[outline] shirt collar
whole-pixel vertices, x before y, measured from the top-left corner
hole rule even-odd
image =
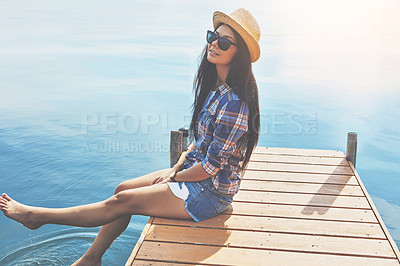
[[[224,83],[218,87],[216,91],[218,91],[220,95],[224,95],[226,93],[230,90],[230,88],[227,83]]]

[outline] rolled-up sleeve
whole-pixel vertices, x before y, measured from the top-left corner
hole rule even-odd
[[[224,165],[228,164],[228,160],[234,151],[235,143],[248,131],[248,108],[246,104],[238,100],[231,100],[224,105],[218,113],[215,122],[215,129],[213,135],[213,139],[209,146],[206,157],[202,161],[202,167],[208,174],[212,176],[218,173],[220,169],[222,169]]]

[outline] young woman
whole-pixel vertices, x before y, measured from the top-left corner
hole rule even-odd
[[[103,201],[91,204],[67,208],[54,209],[28,206],[17,202],[4,193],[0,198],[0,208],[6,216],[19,222],[30,229],[36,229],[45,224],[55,224],[85,227],[103,226],[90,249],[73,265],[100,265],[102,256],[116,238],[126,229],[132,215],[139,215],[167,217],[199,221],[213,217],[224,211],[232,201],[233,197],[238,191],[243,171],[258,140],[260,122],[257,85],[252,73],[251,63],[257,61],[260,55],[260,49],[258,43],[260,32],[257,22],[247,10],[241,8],[229,15],[216,11],[213,16],[214,31],[207,31],[207,42],[194,84],[195,99],[193,106],[193,113],[190,130],[195,141],[189,146],[186,156],[182,156],[174,167],[153,172],[137,178],[123,182],[117,187],[113,196]]]

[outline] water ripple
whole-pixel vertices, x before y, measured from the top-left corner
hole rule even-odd
[[[84,229],[73,229],[71,230],[64,230],[37,237],[31,238],[31,243],[15,243],[17,247],[8,252],[4,257],[0,259],[0,265],[63,265],[68,264],[68,261],[71,260],[71,254],[80,254],[82,251],[84,246],[89,246],[95,238],[97,233],[94,231],[81,231]]]

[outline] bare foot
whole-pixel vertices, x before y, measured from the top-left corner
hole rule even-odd
[[[71,265],[72,266],[81,266],[79,265],[86,266],[100,266],[102,265],[101,260],[85,258],[85,256],[83,256]]]
[[[18,222],[30,229],[34,230],[42,226],[44,224],[42,223],[36,222],[31,220],[32,212],[32,207],[24,205],[12,199],[7,195],[4,193],[0,198],[0,209],[4,214],[5,216]]]

